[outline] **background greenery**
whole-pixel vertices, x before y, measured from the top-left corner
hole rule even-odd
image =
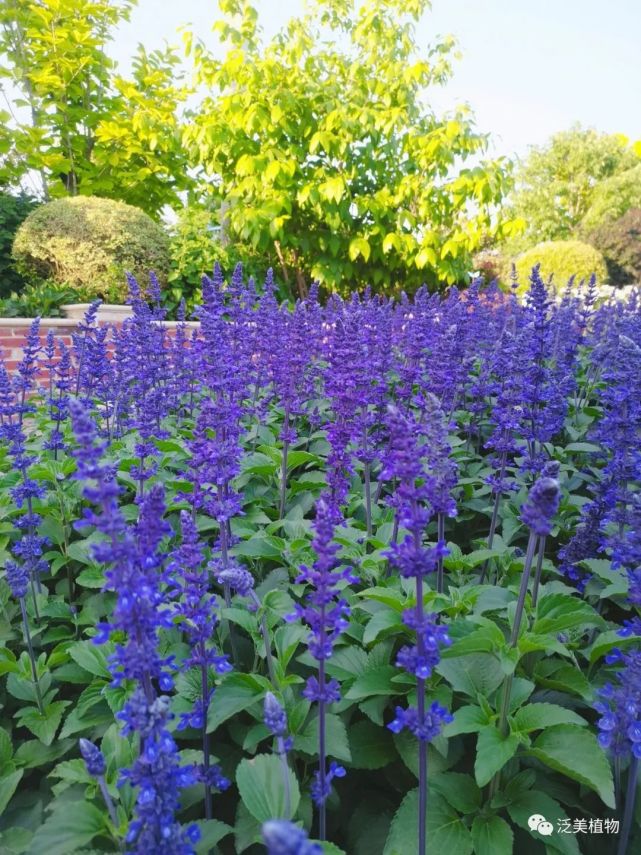
[[[32,312],[37,293],[49,293],[55,305],[60,289],[36,265],[21,262],[29,288],[10,259],[10,240],[29,203],[17,199],[26,187],[43,203],[60,197],[92,196],[127,202],[165,226],[171,240],[165,303],[172,310],[184,296],[189,307],[196,301],[201,277],[218,257],[228,273],[240,258],[259,279],[273,266],[282,298],[304,295],[313,281],[338,292],[368,285],[381,292],[412,291],[425,282],[432,290],[468,283],[474,270],[507,283],[511,263],[545,241],[581,240],[605,253],[607,274],[600,262],[594,270],[617,287],[638,281],[638,238],[630,211],[641,209],[641,144],[574,125],[516,163],[487,157],[488,135],[478,130],[468,106],[441,112],[432,107],[441,86],[450,79],[457,54],[454,38],[436,38],[429,46],[418,45],[414,26],[430,6],[429,0],[315,0],[270,40],[264,40],[256,7],[248,0],[220,0],[214,26],[222,48],[214,57],[195,34],[185,29],[181,46],[138,46],[130,73],[123,75],[108,53],[119,26],[129,19],[135,0],[1,0],[0,5],[0,76],[9,99],[0,134],[0,295],[9,298],[0,312]],[[84,301],[97,292],[74,280],[75,299]],[[557,265],[557,284],[568,268]],[[108,292],[119,299],[120,285]],[[528,262],[548,260],[528,255]]]

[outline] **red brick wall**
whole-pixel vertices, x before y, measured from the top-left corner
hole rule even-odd
[[[17,318],[0,318],[0,353],[4,360],[7,370],[11,373],[17,366],[22,357],[24,344],[33,319]],[[65,345],[72,346],[71,334],[76,328],[76,322],[66,319],[56,318],[52,319],[42,319],[40,326],[39,335],[41,344],[44,344],[49,330],[53,330],[56,339],[62,339]]]
[[[25,341],[33,320],[25,318],[0,318],[0,352],[8,372],[14,371],[22,357]],[[49,329],[53,330],[56,339],[62,339],[65,345],[70,347],[72,343],[71,335],[77,328],[77,321],[63,318],[43,318],[40,324],[39,334],[40,342],[44,345]],[[177,322],[166,322],[166,327],[169,335],[173,335]],[[118,327],[119,323],[110,320],[102,322],[98,320],[99,325],[106,324]],[[186,325],[191,328],[201,326],[196,322],[191,322]],[[190,329],[187,335],[192,334]]]

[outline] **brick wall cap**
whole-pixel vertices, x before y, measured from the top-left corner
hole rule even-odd
[[[15,328],[20,328],[29,329],[35,319],[31,318],[20,317],[4,318],[0,317],[0,329]],[[76,329],[76,323],[68,318],[41,318],[41,329],[53,328]]]

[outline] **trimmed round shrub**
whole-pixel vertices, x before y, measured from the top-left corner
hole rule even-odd
[[[128,294],[125,272],[134,273],[144,290],[150,270],[155,272],[161,284],[166,283],[169,266],[169,239],[163,228],[140,209],[118,201],[90,196],[57,199],[41,206],[31,213],[17,231],[13,246],[13,255],[17,270],[32,282],[49,281],[68,286],[76,292],[77,298],[89,300],[100,297],[109,302],[123,302]]]
[[[515,261],[520,293],[524,293],[529,288],[529,278],[533,267],[537,264],[541,265],[541,276],[546,282],[552,277],[553,284],[559,289],[563,289],[573,275],[577,284],[582,280],[588,278],[594,273],[601,284],[607,279],[607,268],[602,254],[594,247],[589,244],[573,240],[567,241],[549,241],[541,243],[521,254]]]
[[[633,208],[613,222],[604,224],[593,232],[590,237],[595,246],[602,252],[607,266],[610,284],[619,287],[641,283],[641,208]]]
[[[0,297],[5,297],[10,294],[21,291],[25,283],[23,277],[16,271],[12,255],[12,246],[17,229],[29,214],[33,211],[37,204],[36,200],[24,194],[16,195],[0,192]]]

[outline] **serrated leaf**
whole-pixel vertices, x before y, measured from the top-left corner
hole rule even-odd
[[[612,772],[608,761],[594,734],[576,725],[559,725],[547,729],[537,738],[528,752],[551,768],[585,785],[598,793],[605,804],[610,807],[615,806]]]
[[[560,724],[575,724],[579,726],[586,726],[587,722],[575,713],[561,706],[549,703],[539,702],[528,704],[517,711],[514,717],[515,729],[519,731],[527,733]]]
[[[82,640],[71,645],[68,650],[69,654],[75,662],[92,675],[111,680],[112,675],[109,670],[107,662],[107,653],[105,650],[105,645],[96,645],[92,641]]]
[[[381,634],[387,631],[393,631],[397,634],[404,631],[405,628],[398,613],[392,610],[385,609],[376,612],[366,625],[363,637],[363,644],[368,645],[373,644]]]
[[[300,799],[300,793],[297,780],[290,767],[288,771],[291,797],[291,811],[289,816],[285,816],[285,790],[281,763],[279,758],[273,755],[258,755],[251,759],[242,759],[236,771],[236,782],[243,802],[253,817],[262,823],[270,819],[279,818],[290,819],[296,812]]]
[[[542,844],[566,855],[579,855],[579,848],[576,834],[554,833],[548,836],[541,835],[538,831],[530,829],[528,822],[530,816],[537,814],[543,815],[557,830],[560,820],[569,818],[559,804],[545,793],[540,791],[531,790],[518,796],[506,807],[513,822],[522,828],[533,838]]]
[[[37,830],[32,840],[27,855],[41,855],[45,853],[49,855],[68,855],[80,849],[90,843],[105,827],[104,817],[102,812],[92,803],[84,801],[72,803],[67,803],[55,810]]]
[[[0,816],[1,816],[16,790],[25,770],[19,769],[1,777],[0,780]]]
[[[359,769],[377,769],[385,767],[398,758],[393,738],[389,730],[377,726],[369,720],[362,720],[350,726],[348,732],[351,755],[351,767]]]
[[[454,721],[445,725],[443,729],[443,733],[446,737],[450,737],[461,734],[474,733],[479,731],[489,724],[488,717],[479,706],[473,705],[468,705],[458,709],[454,713]]]
[[[513,849],[513,832],[506,821],[497,816],[484,817],[479,816],[474,819],[471,831],[475,855],[512,855]]]
[[[241,711],[246,710],[249,706],[262,700],[268,689],[250,678],[250,675],[236,674],[232,673],[228,675],[215,692],[215,703],[210,704],[208,718],[207,731],[212,732],[224,722]]]
[[[481,804],[482,796],[481,791],[471,776],[466,774],[455,772],[442,772],[430,778],[429,785],[431,789],[441,793],[456,810],[463,814],[470,814],[478,812]]]
[[[60,723],[64,710],[72,702],[68,701],[54,701],[46,706],[43,714],[36,708],[31,707],[22,709],[15,715],[21,725],[27,728],[42,742],[47,746],[51,744]]]
[[[519,745],[519,738],[512,734],[504,736],[493,724],[479,731],[477,743],[477,751],[475,763],[475,776],[478,786],[485,786],[492,778],[511,758],[515,753]]]
[[[229,834],[233,832],[233,828],[226,823],[213,819],[211,820],[201,820],[196,822],[201,834],[200,840],[195,844],[195,848],[197,855],[209,855],[210,851],[225,837]]]
[[[605,622],[588,603],[576,596],[560,593],[554,593],[541,598],[537,606],[536,618],[532,627],[532,633],[539,635],[554,634],[579,626],[604,626]]]
[[[462,692],[476,700],[478,692],[488,697],[503,681],[505,676],[498,658],[492,654],[486,653],[478,653],[461,656],[453,659],[443,659],[435,670],[448,681],[454,690]]]
[[[358,677],[345,695],[346,699],[351,700],[359,700],[378,695],[394,695],[399,693],[399,686],[392,682],[393,678],[398,675],[398,669],[391,665],[384,665],[366,672]]]
[[[469,855],[472,851],[473,845],[470,833],[460,817],[442,795],[432,790],[428,793],[427,806],[427,836],[431,851],[461,855]],[[384,849],[383,855],[408,855],[418,850],[418,789],[409,792],[403,800],[392,821]]]
[[[351,759],[351,755],[346,728],[341,719],[336,715],[329,713],[325,716],[326,730],[325,736],[327,754],[339,760],[349,763]],[[306,725],[303,731],[294,736],[294,749],[316,757],[318,751],[319,737],[319,722],[318,717],[314,717]]]

